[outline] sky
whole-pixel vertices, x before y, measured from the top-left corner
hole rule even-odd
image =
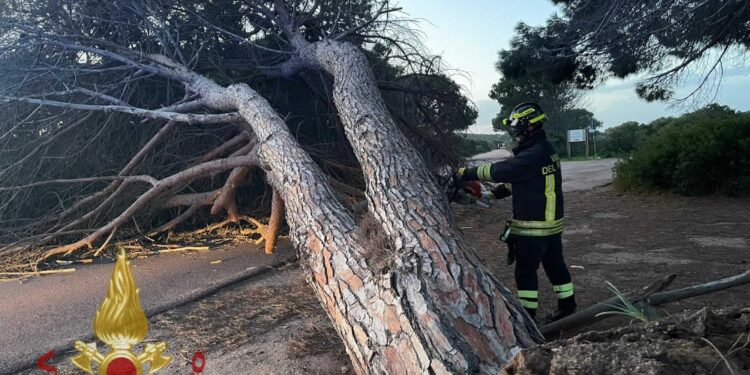
[[[477,106],[479,114],[476,124],[470,127],[470,133],[492,133],[491,120],[500,109],[499,105],[488,97],[491,85],[501,77],[494,67],[497,60],[497,51],[508,48],[516,25],[521,21],[531,25],[541,25],[557,10],[550,0],[398,0],[398,5],[407,16],[418,20],[418,26],[424,37],[424,43],[431,53],[441,55],[454,79],[464,87],[464,92]],[[677,106],[665,102],[648,103],[638,97],[635,92],[637,77],[624,80],[612,79],[587,94],[582,102],[584,108],[589,110],[608,127],[615,126],[627,121],[649,122],[659,117],[676,115],[696,109],[694,102]],[[746,61],[735,61],[725,71],[721,86],[716,92],[707,92],[709,99],[701,104],[715,101],[743,111],[750,110],[750,97],[747,92],[750,85],[750,64]],[[693,90],[694,86],[687,84],[677,90],[678,95],[685,95]]]

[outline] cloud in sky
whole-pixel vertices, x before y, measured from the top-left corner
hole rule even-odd
[[[477,122],[469,130],[475,133],[492,133],[491,120],[499,110],[499,106],[487,97],[491,87],[501,76],[494,70],[498,50],[508,47],[516,26],[520,21],[532,25],[542,25],[557,8],[548,0],[466,0],[459,2],[451,0],[400,0],[398,5],[411,17],[419,20],[419,26],[425,37],[425,45],[431,52],[441,55],[449,67],[466,73],[454,75],[454,79],[464,87],[464,91],[475,103],[479,111]],[[635,92],[636,78],[625,80],[612,80],[587,94],[586,107],[608,126],[614,126],[626,121],[649,122],[659,117],[677,115],[696,108],[687,106],[675,107],[663,102],[648,103],[639,98]],[[747,89],[750,85],[750,66],[744,61],[725,71],[724,78],[714,101],[742,111],[750,110],[750,102],[747,98]],[[678,96],[688,94],[695,86],[688,83],[678,91]]]
[[[697,109],[695,105],[702,106],[711,102],[715,102],[729,106],[734,109],[744,111],[750,110],[750,102],[747,98],[747,89],[750,85],[750,67],[740,67],[726,70],[717,91],[710,87],[705,90],[697,103],[689,100],[682,104],[673,104],[662,102],[655,102],[649,103],[638,97],[634,90],[639,78],[643,77],[624,80],[614,79],[587,94],[586,99],[590,104],[588,108],[603,122],[605,127],[615,126],[627,121],[635,121],[646,123],[663,116],[677,116],[683,113]],[[698,86],[697,77],[685,82],[677,91],[676,98],[686,97]]]

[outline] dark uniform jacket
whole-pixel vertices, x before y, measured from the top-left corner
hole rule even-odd
[[[513,218],[511,225],[510,233],[522,236],[546,236],[562,233],[564,225],[562,183],[560,163],[560,158],[548,140],[545,131],[541,130],[512,150],[515,157],[495,163],[484,165],[466,170],[464,174],[467,179],[474,179],[486,181],[504,183],[492,191],[496,198],[502,198],[512,193],[513,199]]]

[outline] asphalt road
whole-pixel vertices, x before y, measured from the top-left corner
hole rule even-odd
[[[113,263],[78,267],[76,272],[28,279],[24,283],[10,282],[0,283],[0,374],[11,374],[33,367],[38,357],[53,349],[60,355],[70,355],[64,350],[72,350],[75,340],[91,340],[93,319],[96,309],[104,297]],[[274,255],[266,256],[260,248],[250,245],[206,252],[159,255],[141,259],[132,259],[131,263],[137,285],[140,289],[142,304],[149,316],[207,295],[232,283],[246,279],[270,267],[294,259],[294,252],[289,241],[282,241]],[[563,190],[568,191],[585,190],[608,184],[612,178],[613,158],[587,161],[563,162]]]
[[[64,351],[72,349],[76,340],[90,340],[93,335],[93,320],[96,309],[104,298],[114,263],[79,266],[75,272],[28,279],[22,283],[16,282],[0,282],[0,374],[13,374],[34,365],[38,357],[54,349],[58,356],[65,355]],[[218,289],[260,273],[272,266],[294,259],[294,252],[289,241],[281,241],[275,253],[269,256],[265,255],[263,249],[249,245],[211,251],[157,255],[131,261],[131,267],[140,292],[142,305],[149,316],[212,293]]]
[[[612,169],[617,159],[594,159],[596,160],[577,161],[563,162],[561,166],[563,181],[562,185],[563,191],[567,192],[572,191],[588,190],[609,184],[612,180]]]

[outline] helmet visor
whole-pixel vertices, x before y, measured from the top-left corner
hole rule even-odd
[[[504,126],[515,127],[518,125],[520,119],[516,118],[512,118],[514,119],[503,119],[502,123]]]
[[[516,118],[513,118],[509,119],[503,119],[503,125],[508,128],[505,130],[512,136],[516,136],[518,133],[518,126],[520,123],[520,119]]]

